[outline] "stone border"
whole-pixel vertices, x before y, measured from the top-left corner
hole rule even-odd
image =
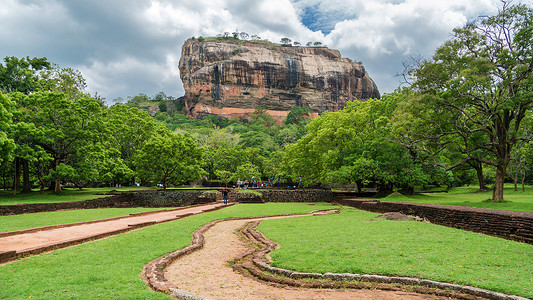
[[[192,213],[181,215],[174,218],[157,222],[154,221],[130,225],[126,228],[89,236],[79,239],[78,238],[72,239],[59,243],[51,243],[32,248],[28,248],[21,252],[13,251],[0,252],[0,264],[16,260],[27,256],[55,250],[96,240],[120,234],[152,225],[164,223],[188,217],[192,215]],[[108,218],[103,220],[99,220],[68,224],[66,227],[100,222],[109,220]],[[227,205],[201,211],[204,212],[213,211],[227,207]],[[167,211],[183,210],[190,207],[184,207],[182,208],[175,209]],[[46,227],[39,227],[37,231],[46,230]],[[132,216],[125,216],[123,217],[116,217],[119,218],[127,218]],[[19,232],[15,234],[29,233],[27,232]],[[199,207],[203,205],[195,205]],[[32,232],[31,228],[28,232]],[[56,225],[60,227],[62,225]]]
[[[496,300],[528,300],[525,298],[491,291],[470,286],[465,286],[423,279],[404,277],[365,274],[333,273],[307,273],[288,270],[270,266],[267,254],[276,249],[278,244],[268,239],[255,228],[262,222],[258,220],[247,224],[238,231],[244,239],[251,242],[253,246],[234,260],[231,265],[235,271],[245,276],[250,276],[274,285],[313,288],[376,288],[384,290],[405,290],[405,286],[409,287],[408,290],[420,293],[452,297],[463,299],[478,299],[477,297]],[[141,272],[141,276],[148,286],[157,292],[170,293],[180,299],[207,299],[197,295],[181,290],[167,280],[164,275],[164,269],[178,258],[202,248],[204,244],[204,233],[213,226],[224,221],[254,219],[260,219],[283,216],[307,216],[319,211],[305,214],[293,214],[256,217],[234,218],[213,221],[194,231],[191,245],[163,256],[146,264]],[[321,279],[326,281],[304,281],[300,279]],[[265,272],[276,274],[277,276],[270,275]]]
[[[344,206],[348,206],[363,210],[380,213],[391,212],[400,212],[407,215],[413,215],[427,219],[431,223],[464,230],[481,233],[506,239],[531,244],[533,245],[533,212],[510,211],[464,206],[445,205],[422,203],[392,202],[383,202],[373,199],[362,199],[338,198],[334,202]]]
[[[181,210],[204,205],[205,204],[198,204],[189,206],[172,209],[166,209],[150,211],[137,213],[133,213],[125,216],[121,216],[102,219],[72,223],[52,225],[25,229],[4,232],[0,232],[0,238],[10,236],[16,235],[36,232],[54,229],[63,228],[81,225],[98,223],[103,222],[110,221],[139,216],[148,215],[161,212],[168,212]],[[183,216],[189,216],[189,214]]]
[[[193,232],[193,236],[191,245],[173,252],[165,254],[165,255],[146,264],[141,272],[141,276],[150,288],[156,291],[166,293],[172,290],[176,290],[178,288],[167,280],[164,275],[164,269],[175,260],[180,257],[202,248],[204,244],[204,233],[209,229],[220,222],[226,221],[265,218],[285,216],[310,215],[307,213],[305,214],[286,214],[274,215],[259,217],[230,218],[226,219],[216,220],[202,226]],[[229,206],[235,204],[227,204]]]
[[[112,208],[147,207],[175,207],[186,206],[216,202],[216,194],[206,192],[205,190],[187,191],[181,191],[168,191],[164,192],[158,191],[144,191],[122,192],[112,196],[82,201],[66,202],[40,203],[12,204],[0,205],[0,216],[56,211],[60,210],[81,209]]]
[[[253,251],[253,257],[251,260],[254,266],[264,271],[282,276],[288,278],[282,283],[298,287],[305,287],[332,288],[336,286],[328,283],[313,282],[309,283],[303,283],[293,279],[325,279],[335,281],[354,281],[384,284],[398,284],[416,287],[420,286],[444,291],[444,294],[439,292],[434,294],[445,296],[459,297],[463,294],[497,300],[527,300],[527,298],[512,295],[508,295],[501,293],[475,287],[415,278],[405,277],[364,274],[336,273],[307,273],[288,270],[270,266],[266,257],[268,253],[276,249],[278,245],[274,242],[268,239],[260,232],[255,228],[259,225],[260,221],[251,222],[240,231],[245,237],[260,249]],[[243,268],[255,275],[257,273],[249,265],[243,264]],[[258,274],[256,275],[261,279],[270,277],[264,274]]]

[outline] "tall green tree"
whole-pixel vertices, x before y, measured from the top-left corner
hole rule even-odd
[[[533,102],[533,10],[525,5],[511,5],[505,1],[498,15],[482,17],[462,28],[454,30],[453,38],[437,50],[432,60],[424,63],[413,73],[416,79],[414,89],[421,94],[412,99],[414,110],[427,113],[432,118],[426,118],[426,134],[422,131],[416,132],[407,144],[413,149],[430,156],[435,162],[448,168],[463,165],[469,161],[473,160],[496,167],[496,175],[492,201],[503,201],[503,186],[512,151],[518,141],[521,124]],[[439,161],[438,152],[452,144],[463,155],[464,159],[452,165],[447,165]],[[478,138],[471,137],[479,134]]]
[[[0,91],[5,93],[16,92],[20,92],[26,94],[40,90],[41,85],[40,84],[41,80],[40,73],[41,70],[51,69],[51,65],[45,57],[41,58],[30,58],[4,57],[4,63],[0,63]]]
[[[15,115],[19,126],[13,132],[15,140],[20,140],[19,149],[24,149],[28,154],[28,158],[33,154],[45,151],[51,158],[50,174],[56,192],[61,190],[61,180],[67,179],[77,172],[83,171],[73,169],[73,163],[81,153],[79,151],[98,141],[100,133],[103,129],[101,118],[101,108],[98,102],[93,98],[85,97],[75,101],[70,100],[62,93],[39,92],[28,95],[18,94],[12,95],[19,107]]]
[[[135,165],[134,160],[136,155],[142,148],[145,143],[156,133],[157,125],[154,120],[147,112],[141,111],[135,107],[129,107],[124,104],[116,104],[104,111],[104,118],[105,126],[108,131],[106,139],[109,148],[117,149],[120,154],[120,158],[124,161],[125,164],[130,170],[135,171]],[[133,184],[134,179],[132,176],[131,180]]]
[[[383,97],[383,100],[370,100],[366,102],[351,102],[341,111],[332,113],[328,112],[313,120],[306,126],[309,133],[295,143],[286,146],[282,164],[284,168],[283,173],[295,181],[300,175],[308,182],[337,183],[355,183],[359,187],[369,183],[375,183],[380,185],[382,190],[392,190],[393,187],[408,188],[412,189],[415,184],[425,183],[426,177],[420,166],[416,165],[411,154],[402,147],[386,140],[389,120],[398,99]]]
[[[141,178],[154,182],[159,182],[163,184],[165,190],[169,184],[180,184],[192,180],[199,180],[204,172],[201,167],[202,161],[202,152],[193,138],[189,135],[162,133],[154,136],[144,144],[141,150],[135,157],[136,171]]]
[[[12,123],[12,114],[11,112],[16,104],[6,96],[0,93],[0,162],[9,159],[10,155],[15,147],[14,143],[12,139],[8,138],[6,131]]]

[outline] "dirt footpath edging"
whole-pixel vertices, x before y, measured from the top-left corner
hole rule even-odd
[[[402,277],[392,277],[377,275],[343,274],[329,273],[322,274],[318,273],[303,273],[271,267],[265,257],[268,253],[276,248],[277,244],[265,238],[256,228],[260,221],[250,222],[240,230],[242,236],[253,244],[248,250],[233,261],[232,266],[235,271],[245,276],[251,275],[260,281],[281,286],[290,286],[312,288],[327,288],[377,289],[393,291],[406,291],[450,297],[458,299],[478,299],[517,300],[527,300],[517,296],[512,296],[477,288],[414,278]],[[273,216],[238,218],[212,221],[193,232],[192,244],[184,248],[168,254],[146,264],[141,273],[142,277],[150,288],[156,291],[167,293],[171,292],[180,299],[198,299],[196,295],[177,289],[175,285],[165,278],[164,269],[175,260],[182,256],[202,248],[204,244],[204,233],[210,228],[223,221],[252,219],[262,219],[281,216]],[[302,216],[311,214],[295,214],[286,216]]]

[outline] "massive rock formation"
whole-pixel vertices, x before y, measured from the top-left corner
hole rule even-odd
[[[337,111],[343,108],[347,101],[381,97],[376,85],[370,78],[362,65],[341,57],[339,51],[321,47],[285,47],[273,45],[263,42],[250,42],[231,40],[218,40],[200,41],[196,39],[190,39],[183,45],[181,58],[179,64],[180,74],[186,94],[185,106],[190,116],[196,117],[208,114],[214,114],[230,118],[234,117],[245,118],[258,107],[263,106],[279,122],[283,122],[289,111],[295,106],[309,107],[315,116],[325,111]]]

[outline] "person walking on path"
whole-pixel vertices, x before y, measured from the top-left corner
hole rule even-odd
[[[300,175],[299,180],[298,188],[302,188],[303,187],[302,182],[302,178]]]
[[[223,190],[222,189],[223,201],[224,199],[224,204],[227,205],[228,200],[228,196],[229,192],[227,188]]]

